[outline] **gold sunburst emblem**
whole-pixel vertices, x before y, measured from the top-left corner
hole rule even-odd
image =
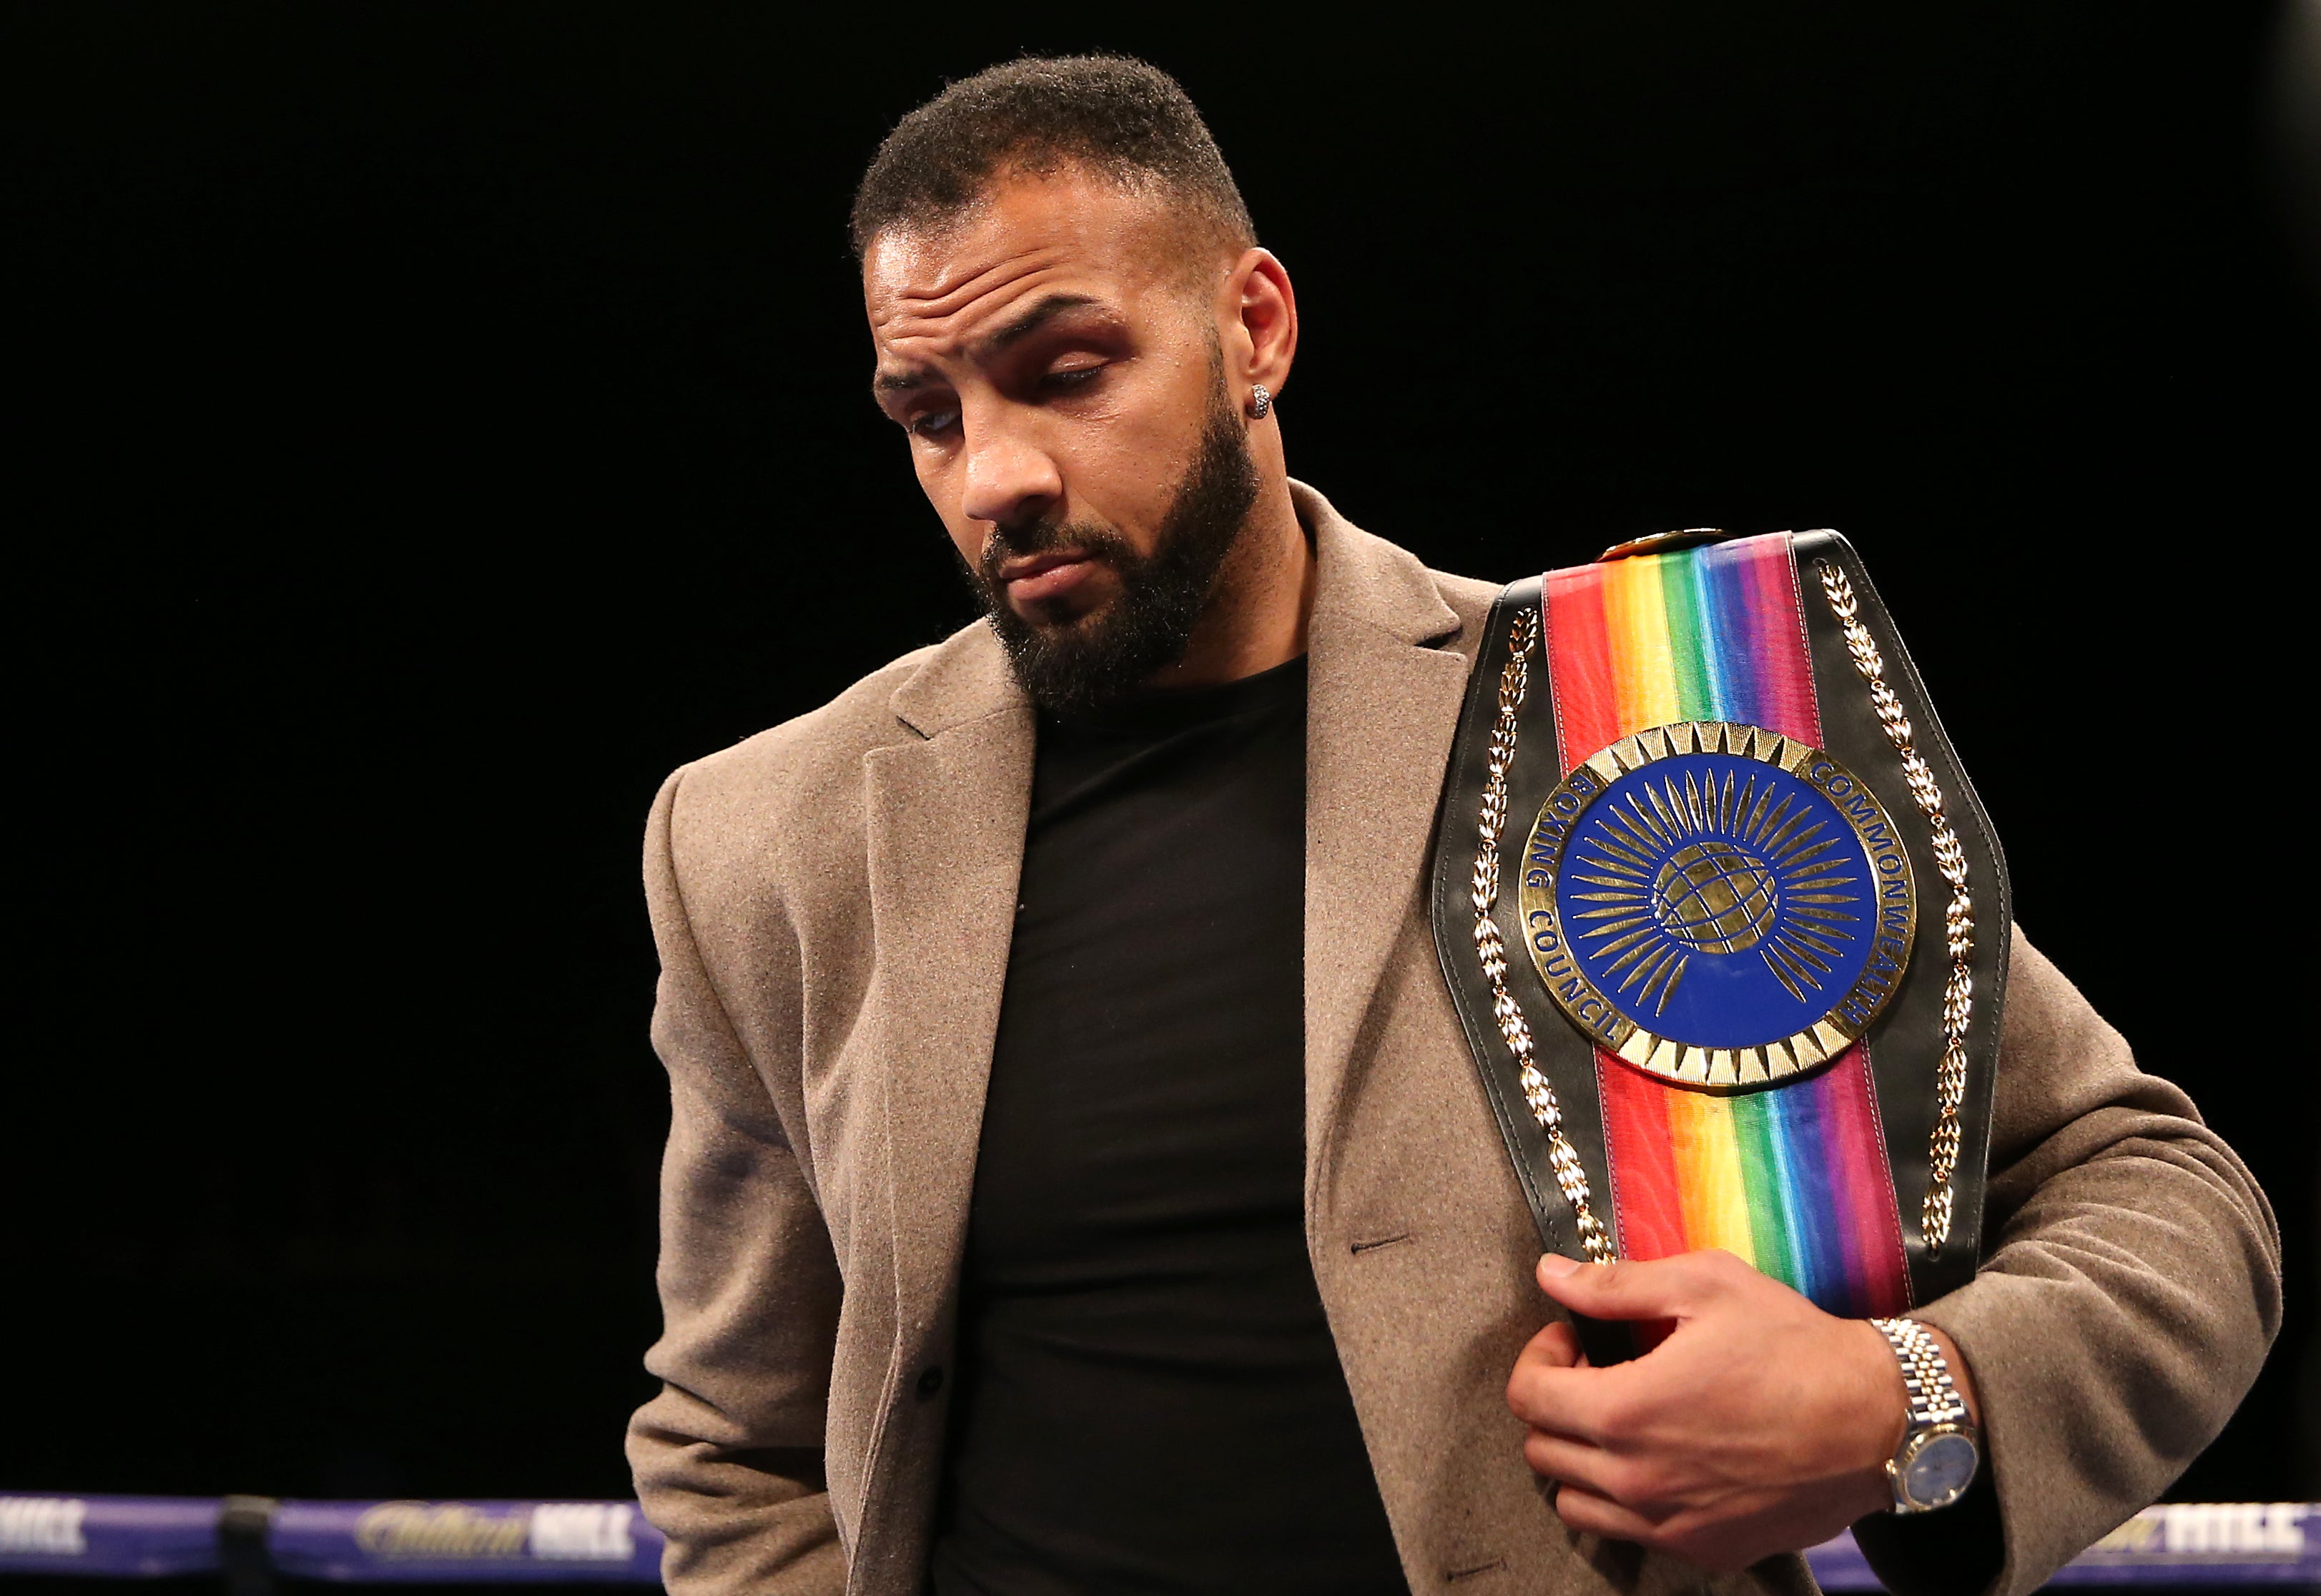
[[[1727,723],[1679,723],[1626,737],[1577,766],[1542,807],[1526,851],[1520,905],[1532,960],[1556,1004],[1575,1026],[1627,1062],[1682,1084],[1727,1091],[1766,1083],[1825,1062],[1864,1032],[1897,987],[1915,934],[1916,892],[1908,857],[1886,811],[1868,785],[1820,749],[1761,728]]]

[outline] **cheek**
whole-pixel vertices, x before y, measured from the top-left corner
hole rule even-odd
[[[978,527],[963,527],[950,524],[947,519],[946,527],[954,548],[970,570],[979,569],[984,542],[983,531]]]
[[[1053,452],[1071,497],[1095,509],[1102,518],[1133,534],[1153,525],[1167,508],[1198,443],[1209,401],[1206,386],[1179,380],[1146,394],[1126,395],[1094,424],[1070,430]]]
[[[954,549],[970,569],[978,568],[988,527],[984,524],[969,522],[958,514],[957,506],[937,500],[934,506],[940,515],[947,535]]]
[[[915,447],[912,451],[914,471],[932,508],[935,511],[955,549],[971,567],[978,563],[987,528],[969,521],[960,514],[958,491],[951,469],[952,457],[941,451]]]

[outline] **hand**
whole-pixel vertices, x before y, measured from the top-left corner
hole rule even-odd
[[[1557,1512],[1572,1528],[1660,1549],[1715,1570],[1738,1570],[1767,1555],[1815,1545],[1892,1502],[1883,1466],[1901,1442],[1907,1404],[1897,1359],[1880,1332],[1865,1320],[1838,1318],[1722,1250],[1644,1262],[1588,1265],[1550,1254],[1538,1265],[1541,1289],[1567,1308],[1602,1320],[1673,1320],[1673,1330],[1645,1356],[1602,1369],[1587,1365],[1570,1324],[1549,1325],[1521,1353],[1507,1389],[1509,1407],[1530,1427],[1524,1451],[1533,1470],[1558,1482]],[[1954,1346],[1936,1333],[1971,1409],[1975,1400]]]

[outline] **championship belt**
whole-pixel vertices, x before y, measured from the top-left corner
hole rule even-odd
[[[1661,534],[1506,588],[1493,606],[1458,729],[1435,852],[1432,913],[1439,955],[1513,1163],[1546,1248],[1599,1262],[1723,1247],[1842,1317],[1894,1316],[1964,1283],[1976,1267],[2011,913],[2000,848],[1883,607],[1846,540],[1822,531],[1730,539],[1707,531]],[[1592,1358],[1623,1355],[1622,1338],[1583,1325]]]

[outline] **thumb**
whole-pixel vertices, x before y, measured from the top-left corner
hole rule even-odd
[[[1599,1320],[1652,1320],[1680,1318],[1697,1293],[1696,1270],[1688,1255],[1659,1260],[1588,1263],[1551,1253],[1541,1259],[1535,1274],[1543,1290],[1567,1309]]]

